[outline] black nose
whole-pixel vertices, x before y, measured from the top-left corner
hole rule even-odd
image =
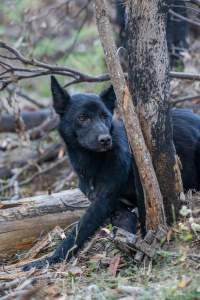
[[[110,135],[106,134],[103,134],[99,136],[98,139],[99,143],[102,145],[106,146],[110,144],[111,143],[111,139]]]

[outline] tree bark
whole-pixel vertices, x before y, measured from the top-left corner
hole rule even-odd
[[[182,186],[177,184],[176,171],[178,167],[176,163],[175,150],[173,143],[170,109],[168,100],[169,96],[169,67],[166,36],[166,20],[167,8],[166,1],[158,0],[130,0],[127,5],[128,17],[128,45],[129,67],[129,85],[132,98],[137,110],[146,144],[152,156],[154,166],[163,198],[167,219],[170,224],[174,219],[174,210],[177,215],[179,208],[179,194],[181,190],[176,188]]]
[[[114,41],[112,30],[109,22],[108,9],[105,0],[96,0],[95,2],[97,26],[104,51],[107,65],[117,98],[118,105],[120,112],[123,117],[130,145],[134,155],[144,192],[145,197],[146,217],[147,228],[155,230],[159,228],[160,225],[166,225],[165,220],[165,216],[162,197],[149,152],[145,144],[138,118],[134,108],[121,66]]]
[[[58,225],[64,228],[69,225],[78,220],[84,212],[85,208],[89,205],[89,200],[83,195],[79,189],[73,189],[50,195],[44,195],[27,198],[15,201],[5,201],[0,203],[0,259],[8,255],[15,253],[17,250],[30,248],[31,245],[35,242],[42,232],[45,233],[52,229]]]

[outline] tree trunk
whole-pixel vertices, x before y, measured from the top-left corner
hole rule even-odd
[[[29,248],[37,239],[41,234],[41,232],[45,233],[52,229],[58,225],[64,228],[69,225],[78,220],[84,212],[85,208],[89,205],[88,199],[81,193],[79,189],[74,189],[50,195],[44,195],[27,198],[15,201],[4,201],[0,203],[0,259],[6,256],[6,255],[16,253],[17,250]]]
[[[173,212],[178,213],[179,207],[179,194],[181,191],[177,189],[177,184],[176,171],[178,167],[176,164],[175,151],[173,143],[171,119],[168,99],[169,93],[169,67],[166,36],[166,20],[167,8],[166,1],[158,0],[130,0],[127,5],[128,17],[128,44],[129,66],[129,86],[133,101],[138,113],[145,140],[152,157],[154,166],[156,172],[164,202],[167,219],[170,224],[173,220]]]
[[[115,45],[112,31],[108,15],[108,8],[105,0],[96,0],[95,3],[97,24],[100,37],[103,48],[108,69],[114,88],[117,98],[118,106],[122,117],[123,117],[130,145],[133,152],[138,171],[141,181],[145,197],[146,219],[146,224],[148,229],[157,230],[162,224],[165,228],[166,223],[162,197],[154,169],[152,163],[150,154],[146,146],[135,109],[131,99],[131,96],[120,64],[117,50]]]

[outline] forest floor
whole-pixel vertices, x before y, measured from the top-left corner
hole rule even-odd
[[[83,299],[97,299],[150,300],[148,299],[157,300],[195,300],[200,299],[200,236],[194,228],[198,229],[200,217],[200,194],[196,193],[192,197],[189,193],[187,200],[184,204],[188,207],[187,210],[182,212],[183,215],[178,223],[172,227],[168,236],[168,240],[163,247],[157,254],[153,261],[147,264],[143,263],[138,267],[134,262],[133,257],[128,256],[115,247],[111,237],[110,227],[102,228],[70,262],[58,264],[51,267],[47,267],[43,270],[31,270],[26,273],[21,270],[20,265],[23,264],[23,257],[26,251],[17,254],[19,255],[9,259],[0,272],[0,291],[1,299],[69,299],[74,300]],[[40,255],[49,254],[58,242],[49,232],[49,243],[48,247],[41,247],[45,238],[40,238],[37,242],[36,247],[41,248]],[[34,248],[29,253],[30,256]]]

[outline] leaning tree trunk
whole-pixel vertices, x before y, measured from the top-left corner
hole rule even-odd
[[[169,68],[167,47],[166,38],[166,22],[167,6],[165,1],[161,0],[131,0],[127,2],[128,24],[127,28],[128,32],[129,77],[129,85],[133,100],[138,112],[141,126],[146,143],[152,156],[154,166],[157,176],[162,194],[166,212],[167,219],[170,224],[173,220],[173,212],[177,213],[179,209],[179,197],[180,189],[177,184],[176,172],[177,168],[175,150],[173,143],[171,119],[168,99],[169,95]]]
[[[133,152],[144,193],[145,206],[146,210],[146,229],[158,230],[162,226],[166,232],[166,224],[165,215],[162,196],[153,166],[150,154],[146,146],[135,109],[131,97],[120,63],[117,50],[115,45],[111,26],[109,21],[108,8],[106,0],[95,0],[96,16],[96,20],[101,42],[104,50],[106,62],[116,95],[120,113],[123,118],[130,146]]]

